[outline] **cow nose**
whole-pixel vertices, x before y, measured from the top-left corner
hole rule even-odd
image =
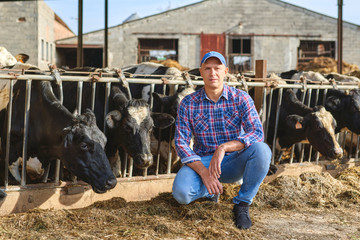
[[[337,157],[338,158],[342,158],[343,156],[343,152],[342,148],[335,148],[335,153]]]
[[[152,154],[141,154],[141,158],[143,162],[143,167],[148,167],[152,165],[153,163],[153,158]]]
[[[114,188],[116,186],[117,182],[116,178],[113,178],[106,181],[106,189],[109,189],[107,190]]]

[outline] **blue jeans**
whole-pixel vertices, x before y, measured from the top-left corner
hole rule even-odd
[[[244,202],[251,204],[253,199],[257,193],[260,185],[268,172],[271,160],[271,151],[267,144],[261,142],[253,144],[247,148],[240,151],[235,151],[230,154],[225,156],[221,164],[221,171],[220,182],[227,183],[232,183],[242,179],[243,182],[237,196],[233,200],[234,203]],[[173,197],[181,204],[188,204],[197,199],[204,197],[210,198],[211,197],[202,181],[201,177],[191,168],[185,165],[178,171],[178,172],[174,180],[172,191]],[[207,169],[208,168],[212,157],[212,155],[201,157],[201,161]]]

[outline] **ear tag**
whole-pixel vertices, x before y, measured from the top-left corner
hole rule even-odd
[[[295,126],[296,129],[301,129],[302,128],[302,124],[298,122],[297,122]]]

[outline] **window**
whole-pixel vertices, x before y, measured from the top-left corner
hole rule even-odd
[[[176,39],[139,39],[138,42],[138,63],[153,60],[157,60],[159,61],[169,59],[176,60],[177,62],[178,58],[178,40]]]
[[[41,60],[42,60],[46,59],[44,57],[45,54],[44,49],[44,40],[41,40]]]
[[[26,18],[24,17],[19,17],[17,20],[17,22],[26,22]]]
[[[230,36],[229,39],[229,71],[232,73],[236,73],[250,71],[252,67],[252,57],[251,38],[244,38],[234,37]]]
[[[50,43],[46,42],[46,61],[49,61],[49,44]]]
[[[50,63],[52,63],[53,59],[53,48],[51,43],[50,45]]]
[[[335,58],[335,41],[316,41],[302,40],[300,41],[300,45],[298,48],[298,68],[312,60],[316,57],[324,56],[325,57]]]

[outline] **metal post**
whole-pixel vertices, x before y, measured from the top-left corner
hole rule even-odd
[[[105,21],[104,38],[104,55],[103,66],[104,68],[108,67],[108,0],[105,0]]]
[[[342,37],[343,33],[343,27],[342,14],[343,0],[338,0],[338,29],[337,27],[338,33],[338,46],[337,50],[338,56],[338,63],[337,67],[338,73],[342,74],[342,55],[343,41]]]
[[[255,69],[256,67],[255,76],[257,78],[266,78],[267,74],[267,61],[265,60],[256,60],[256,64]],[[254,98],[254,102],[256,107],[256,110],[259,112],[261,108],[263,93],[263,87],[259,87],[255,88]]]
[[[83,28],[83,0],[79,0],[78,3],[78,34],[77,53],[77,67],[83,67]]]
[[[83,86],[83,82],[81,81],[79,81],[77,85],[78,85],[77,88],[77,111],[79,115],[81,115],[82,107],[82,98]]]
[[[280,115],[280,110],[282,102],[283,88],[280,88],[279,90],[277,102],[276,115],[275,124],[275,128],[274,132],[273,141],[272,152],[275,153],[276,145],[276,140],[278,128],[279,117]],[[274,164],[274,155],[273,153],[271,163]]]
[[[106,83],[105,98],[104,115],[104,119],[106,115],[107,115],[109,107],[110,90],[111,88],[111,82],[108,82]],[[106,134],[106,125],[107,127],[106,121],[104,121],[103,130],[104,134]]]
[[[93,112],[95,108],[95,104],[96,88],[96,82],[93,82],[92,85],[91,101],[91,109]]]
[[[22,158],[23,156],[22,162],[23,160],[22,167],[21,186],[25,188],[26,182],[26,169],[27,153],[28,137],[28,133],[30,109],[31,92],[31,88],[32,80],[28,79],[26,82],[25,104],[24,121],[24,132],[23,139]]]
[[[11,126],[12,118],[12,108],[13,94],[14,80],[10,80],[9,100],[8,107],[8,113],[7,120],[8,118],[7,125],[7,130],[6,147],[5,166],[4,168],[5,172],[5,183],[4,181],[5,189],[9,188],[8,187],[8,167],[9,163],[10,145]]]

